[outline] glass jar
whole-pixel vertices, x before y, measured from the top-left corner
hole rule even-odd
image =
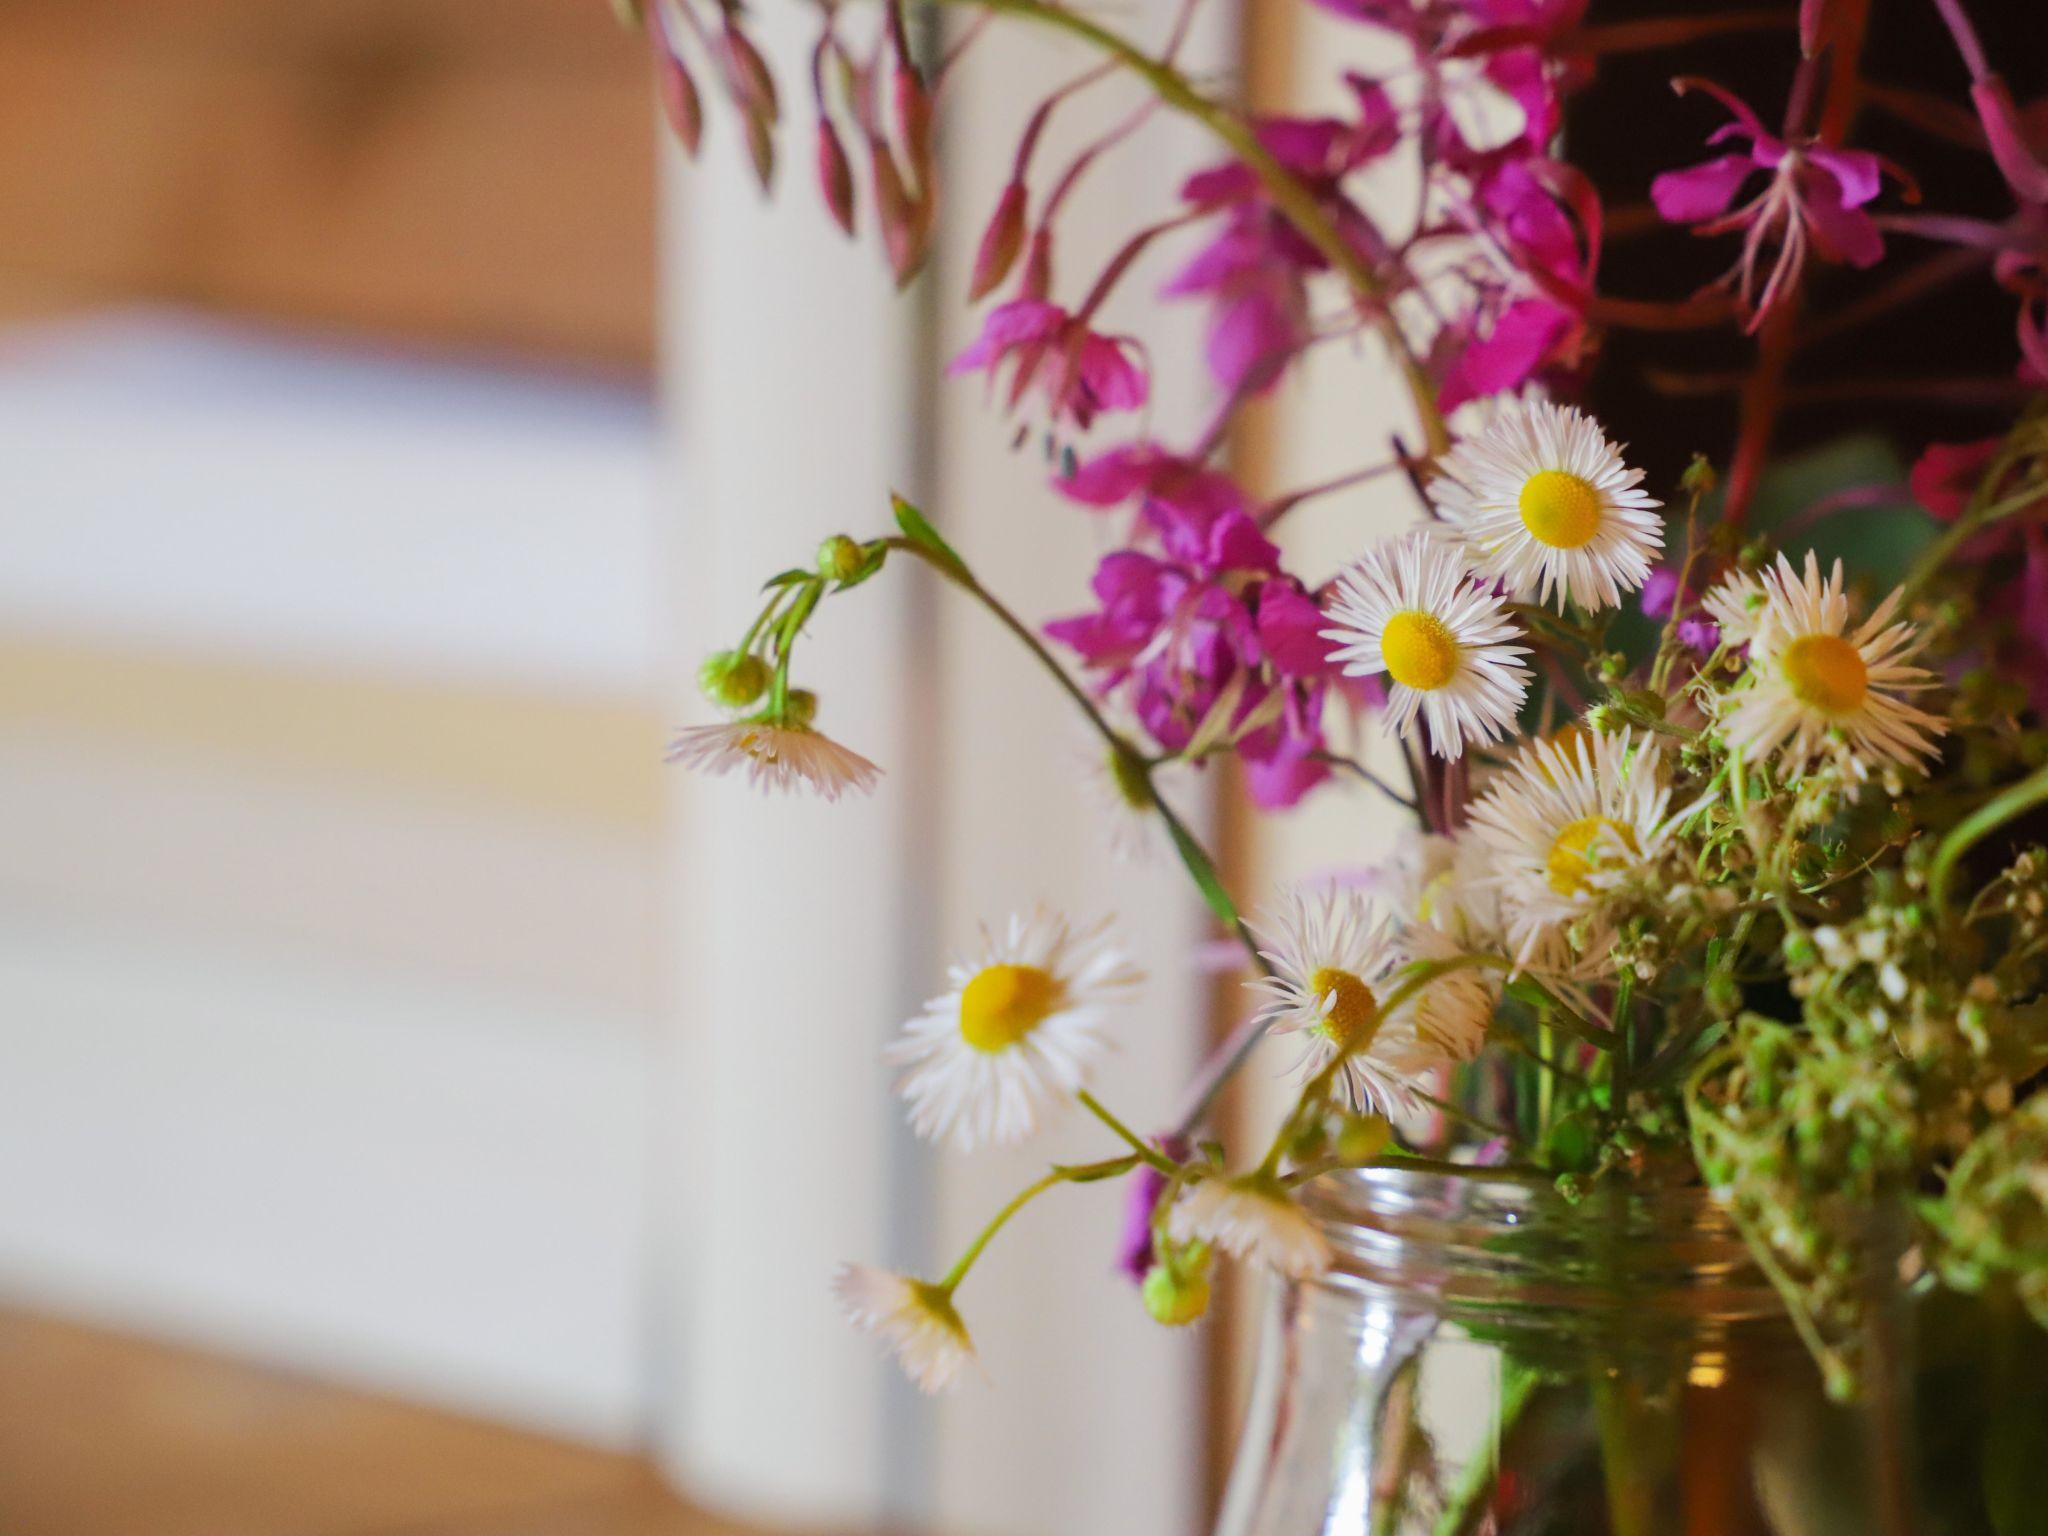
[[[1911,1503],[1900,1287],[1886,1278],[1863,1344],[1864,1390],[1852,1405],[1829,1401],[1820,1371],[1729,1217],[1702,1192],[1596,1191],[1574,1205],[1541,1180],[1373,1168],[1319,1179],[1302,1193],[1337,1256],[1329,1274],[1313,1282],[1275,1286],[1249,1411],[1218,1530],[1219,1536],[1901,1536],[1919,1531]],[[1896,1265],[1872,1265],[1873,1276],[1896,1276]]]

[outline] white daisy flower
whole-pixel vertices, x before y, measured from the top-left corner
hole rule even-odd
[[[1107,1048],[1098,1034],[1107,1008],[1124,1000],[1142,978],[1124,953],[1109,941],[1107,922],[1077,933],[1059,916],[1041,908],[1028,915],[1014,915],[998,934],[983,928],[982,955],[976,963],[951,967],[948,992],[931,1000],[885,1053],[885,1060],[908,1067],[898,1087],[909,1102],[911,1123],[918,1134],[965,1152],[984,1145],[1009,1145],[1035,1132],[1047,1114],[1083,1087],[1090,1069]]]
[[[1471,951],[1498,951],[1498,907],[1491,887],[1484,882],[1474,842],[1405,826],[1397,835],[1394,851],[1368,873],[1362,888],[1374,897],[1402,930],[1414,925],[1434,929]]]
[[[977,1360],[972,1340],[947,1291],[936,1285],[892,1272],[849,1263],[841,1265],[833,1277],[832,1288],[846,1316],[859,1328],[883,1340],[911,1380],[927,1394],[947,1392]]]
[[[1736,570],[1723,577],[1701,600],[1701,606],[1717,625],[1722,643],[1731,647],[1748,644],[1753,638],[1766,601],[1765,583],[1754,573]]]
[[[1441,475],[1429,491],[1443,517],[1464,536],[1473,566],[1481,575],[1501,579],[1517,596],[1574,603],[1589,611],[1618,605],[1623,592],[1642,586],[1664,541],[1658,502],[1637,488],[1644,473],[1628,467],[1596,421],[1574,408],[1541,401],[1504,409],[1483,434],[1460,443],[1443,461]]]
[[[759,720],[744,720],[686,728],[672,741],[665,760],[717,774],[744,772],[752,786],[771,792],[790,792],[805,786],[831,802],[848,790],[870,793],[883,771],[875,764],[810,727],[793,723],[777,724]]]
[[[1910,623],[1893,622],[1903,594],[1895,590],[1861,626],[1852,629],[1841,561],[1824,582],[1816,556],[1809,550],[1802,574],[1783,554],[1763,578],[1764,601],[1757,617],[1748,664],[1749,686],[1732,696],[1723,719],[1728,742],[1747,762],[1775,754],[1792,771],[1831,759],[1860,780],[1875,766],[1917,767],[1937,754],[1932,740],[1947,731],[1946,722],[1900,697],[1936,686],[1934,674],[1907,662],[1921,642]]]
[[[1610,735],[1581,735],[1571,742],[1569,753],[1548,741],[1533,742],[1520,761],[1471,808],[1469,836],[1475,839],[1491,872],[1487,879],[1497,890],[1510,951],[1516,963],[1575,975],[1584,962],[1599,967],[1612,932],[1601,918],[1606,899],[1620,882],[1662,856],[1676,818],[1666,816],[1671,793],[1662,754],[1654,740],[1625,731]],[[1570,930],[1580,929],[1576,946]]]
[[[1418,713],[1427,723],[1431,749],[1440,757],[1459,758],[1468,743],[1485,744],[1509,734],[1528,689],[1527,647],[1512,643],[1522,636],[1498,597],[1473,579],[1457,546],[1424,528],[1380,543],[1340,577],[1331,613],[1337,627],[1322,633],[1340,644],[1334,655],[1354,677],[1384,673],[1391,679],[1386,717],[1389,728],[1404,736],[1413,734]]]
[[[1292,892],[1278,920],[1259,933],[1273,947],[1262,952],[1275,972],[1250,984],[1266,996],[1271,1030],[1298,1035],[1303,1043],[1302,1071],[1310,1076],[1342,1054],[1337,1081],[1348,1104],[1362,1111],[1407,1113],[1415,1108],[1414,1090],[1427,1073],[1477,1055],[1493,1011],[1493,993],[1477,967],[1460,968],[1437,978],[1388,1011],[1381,1004],[1406,981],[1401,971],[1413,961],[1450,959],[1464,952],[1459,944],[1434,928],[1416,925],[1397,937],[1386,920],[1375,921],[1364,892],[1339,888],[1314,895]]]
[[[1234,1257],[1260,1262],[1296,1280],[1313,1278],[1330,1268],[1331,1248],[1314,1221],[1272,1176],[1254,1173],[1231,1178],[1215,1176],[1203,1179],[1186,1192],[1168,1216],[1168,1235],[1176,1244],[1203,1241]]]

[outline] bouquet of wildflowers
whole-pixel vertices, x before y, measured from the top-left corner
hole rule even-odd
[[[1185,73],[1177,59],[1193,5],[1164,38],[1137,38],[1063,0],[957,0],[974,20],[934,59],[899,2],[873,17],[821,0],[809,86],[820,192],[848,233],[871,226],[900,281],[922,265],[938,201],[934,131],[957,58],[1023,24],[1068,35],[1088,57],[1027,119],[965,286],[987,316],[953,371],[982,374],[1054,457],[1047,494],[1114,518],[1123,532],[1075,612],[1043,622],[1016,616],[925,513],[897,499],[891,531],[842,535],[773,579],[700,678],[725,720],[683,730],[674,758],[776,791],[865,792],[882,770],[825,733],[801,677],[806,620],[895,565],[923,565],[1015,635],[1095,732],[1113,801],[1160,828],[1251,973],[1256,1002],[1170,1126],[1131,1126],[1089,1088],[1114,1013],[1142,984],[1111,931],[1040,910],[996,924],[891,1048],[913,1127],[958,1153],[1021,1141],[1063,1107],[1102,1123],[1102,1158],[1048,1169],[936,1278],[845,1268],[839,1297],[928,1390],[950,1387],[973,1359],[961,1287],[1015,1210],[1061,1184],[1125,1180],[1144,1307],[1169,1326],[1202,1316],[1219,1254],[1306,1278],[1332,1260],[1297,1191],[1326,1172],[1377,1164],[1540,1174],[1573,1197],[1610,1182],[1708,1187],[1736,1218],[1836,1389],[1854,1389],[1859,1217],[1879,1205],[1902,1211],[1909,1279],[2012,1298],[2048,1325],[2048,868],[2029,819],[2048,793],[2048,406],[2048,115],[2019,106],[1961,0],[1805,0],[1795,8],[1601,20],[1584,0],[1316,0],[1348,23],[1399,39],[1406,63],[1382,79],[1347,74],[1340,113],[1260,117]],[[1371,348],[1405,384],[1414,412],[1383,458],[1334,483],[1257,496],[1223,458],[1236,415],[1332,339]],[[1908,457],[1773,482],[1775,455],[1808,410],[1858,410],[1857,382],[1813,383],[1801,371],[1816,350],[1954,291],[2005,316],[1990,367],[1878,388]],[[1315,793],[1390,797],[1412,821],[1378,866],[1245,910],[1160,783],[1203,770],[1276,813]],[[787,97],[750,41],[740,0],[644,0],[663,102],[690,149],[705,130],[699,80],[721,90],[765,183]],[[1219,158],[1158,201],[1099,272],[1056,267],[1059,215],[1073,185],[1163,113],[1194,120]],[[1098,323],[1106,300],[1163,261],[1162,299],[1204,307],[1216,412],[1194,440],[1168,443],[1145,431],[1146,352]],[[1702,147],[1623,186],[1574,161],[1573,112],[1624,66],[1669,81],[1656,109]],[[1413,487],[1415,520],[1336,570],[1291,570],[1279,542],[1288,513],[1314,496],[1381,474]],[[1298,1092],[1256,1144],[1224,1146],[1208,1121],[1219,1088],[1265,1035],[1299,1047]],[[1947,96],[1865,72],[1873,28],[1917,24],[1960,84]],[[1045,127],[1077,94],[1123,82],[1131,113],[1060,163],[1046,163]],[[1625,243],[1678,236],[1713,262],[1703,281],[1624,293]],[[1782,64],[1786,85],[1755,101],[1695,69],[1693,54],[1729,43]],[[1864,133],[1977,166],[1960,204]],[[1396,213],[1363,199],[1360,178],[1394,160],[1413,170],[1421,196]],[[1602,393],[1690,451],[1635,463]],[[1928,440],[1922,402],[1974,421],[1969,441]],[[1855,564],[1815,552],[1886,508]],[[1383,773],[1352,745],[1377,732],[1397,744]],[[1710,340],[1733,364],[1717,375],[1691,361]]]

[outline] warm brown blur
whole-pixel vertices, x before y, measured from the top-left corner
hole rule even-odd
[[[596,0],[0,0],[0,317],[141,297],[399,338],[433,338],[527,354],[639,365],[650,358],[654,282],[652,124],[640,45],[612,24]]]

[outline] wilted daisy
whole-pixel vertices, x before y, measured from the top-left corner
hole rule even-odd
[[[1609,932],[1600,912],[1605,898],[1619,882],[1661,856],[1672,824],[1666,813],[1670,796],[1662,755],[1653,740],[1627,731],[1611,735],[1582,735],[1571,743],[1569,753],[1541,740],[1472,807],[1470,836],[1476,839],[1491,872],[1487,878],[1498,892],[1509,945],[1517,964],[1573,970],[1580,960],[1600,961]],[[1575,924],[1581,928],[1577,946],[1571,939]]]
[[[1259,1262],[1295,1279],[1310,1279],[1330,1268],[1331,1248],[1315,1223],[1271,1174],[1254,1173],[1229,1178],[1214,1176],[1199,1181],[1177,1203],[1168,1217],[1168,1235],[1176,1244],[1203,1241],[1234,1257]]]
[[[1912,766],[1935,755],[1933,740],[1946,730],[1946,722],[1900,697],[1935,686],[1933,674],[1906,661],[1921,643],[1911,624],[1893,621],[1903,593],[1895,590],[1862,625],[1852,630],[1841,561],[1823,581],[1816,556],[1809,550],[1802,573],[1783,554],[1763,578],[1764,599],[1752,638],[1748,669],[1751,685],[1734,695],[1723,723],[1729,743],[1747,762],[1775,754],[1793,770],[1831,758],[1860,780],[1875,766]]]
[[[950,968],[950,990],[929,1002],[885,1054],[885,1060],[908,1067],[899,1085],[910,1106],[910,1121],[919,1135],[965,1150],[1017,1142],[1035,1131],[1048,1113],[1084,1086],[1087,1073],[1106,1048],[1099,1035],[1106,1009],[1128,997],[1141,975],[1109,938],[1107,922],[1077,933],[1059,916],[1041,908],[1028,915],[1014,915],[998,933],[985,928],[979,960]]]
[[[1637,488],[1644,473],[1628,467],[1596,421],[1576,409],[1541,401],[1505,409],[1484,433],[1459,445],[1446,457],[1430,495],[1441,513],[1464,537],[1472,565],[1481,575],[1502,579],[1514,594],[1595,610],[1618,605],[1623,592],[1642,586],[1664,541],[1658,502]]]
[[[717,774],[744,772],[752,786],[771,792],[790,792],[805,786],[831,802],[848,790],[869,793],[882,775],[880,767],[808,725],[753,719],[686,728],[671,743],[665,760]]]
[[[1391,681],[1386,712],[1388,727],[1405,736],[1412,733],[1419,713],[1427,723],[1431,749],[1442,757],[1459,758],[1468,743],[1494,742],[1511,731],[1528,688],[1527,647],[1512,643],[1522,636],[1497,596],[1473,580],[1456,545],[1423,529],[1378,544],[1340,578],[1332,613],[1337,626],[1322,633],[1340,644],[1334,654],[1351,676],[1387,675]]]
[[[935,1394],[949,1390],[976,1358],[971,1338],[946,1288],[892,1272],[852,1263],[842,1264],[833,1277],[832,1287],[844,1313],[857,1327],[882,1339],[910,1378],[922,1391]]]
[[[1392,1008],[1383,1006],[1404,981],[1403,971],[1412,961],[1449,959],[1463,952],[1458,944],[1433,928],[1413,926],[1398,938],[1389,922],[1374,917],[1366,896],[1354,888],[1290,895],[1277,920],[1259,928],[1274,973],[1250,984],[1264,994],[1272,1031],[1297,1035],[1303,1044],[1302,1069],[1312,1074],[1342,1055],[1337,1081],[1352,1107],[1379,1112],[1412,1110],[1414,1089],[1426,1072],[1473,1057],[1483,1042],[1493,1003],[1490,989],[1472,966],[1453,970],[1414,991]]]

